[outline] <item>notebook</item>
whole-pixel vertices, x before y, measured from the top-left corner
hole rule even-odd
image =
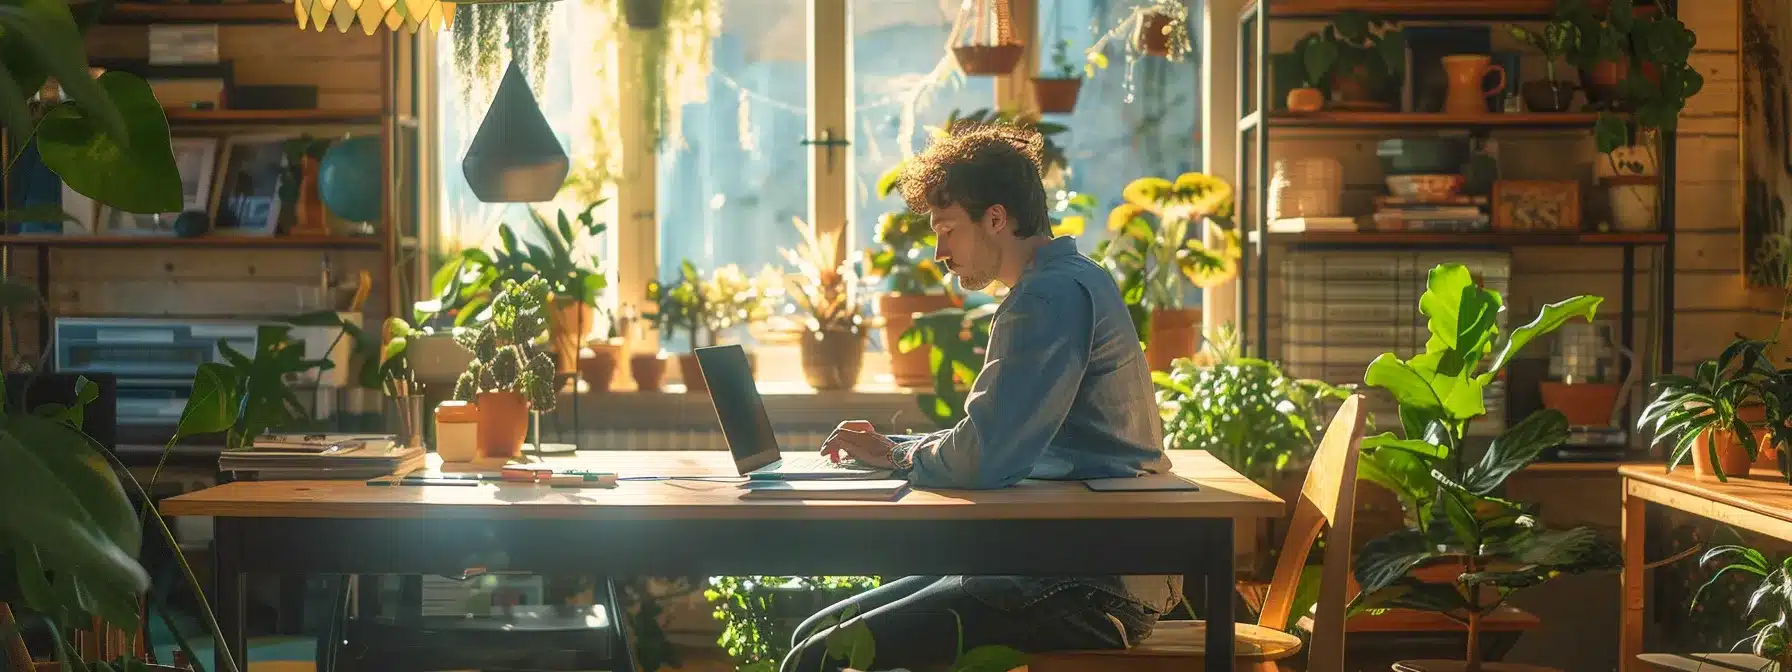
[[[909,481],[896,479],[878,480],[832,481],[793,480],[755,481],[743,484],[742,500],[833,500],[856,501],[896,501],[908,492]]]

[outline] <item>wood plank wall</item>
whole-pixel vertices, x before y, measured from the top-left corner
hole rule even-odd
[[[181,249],[146,247],[114,249],[61,248],[50,251],[51,283],[47,299],[53,316],[174,316],[190,318],[274,317],[314,309],[324,265],[329,264],[339,281],[351,282],[364,269],[380,284],[386,255],[379,249],[328,250],[308,249]],[[382,104],[381,33],[369,37],[356,30],[349,33],[301,31],[294,25],[225,25],[218,30],[220,59],[232,61],[236,83],[252,85],[317,85],[320,109],[378,110]],[[147,26],[96,26],[86,37],[91,59],[147,59]],[[217,135],[309,132],[321,136],[343,134],[344,128],[242,126],[205,128],[177,126],[173,134]],[[11,274],[32,281],[38,277],[37,258],[31,248],[13,249]],[[36,315],[19,315],[21,350],[38,353]],[[377,285],[365,308],[370,320],[390,313],[385,288]],[[360,132],[378,132],[377,126]]]
[[[1688,102],[1678,142],[1674,305],[1669,312],[1675,322],[1674,361],[1683,370],[1703,358],[1715,356],[1736,332],[1762,337],[1772,332],[1783,292],[1745,289],[1741,276],[1738,11],[1738,0],[1711,0],[1683,19],[1700,37],[1692,62],[1707,80],[1703,91]],[[1539,306],[1579,294],[1606,296],[1608,314],[1616,316],[1621,288],[1622,253],[1617,249],[1527,248],[1513,251],[1512,286],[1507,302],[1518,318],[1533,315]],[[1270,161],[1307,156],[1330,156],[1342,161],[1345,181],[1344,205],[1347,215],[1370,212],[1372,196],[1384,192],[1375,141],[1390,136],[1380,131],[1309,129],[1276,129],[1271,132]],[[1577,179],[1590,186],[1595,155],[1590,133],[1581,131],[1497,131],[1502,175],[1508,178]],[[1649,348],[1652,254],[1639,250],[1636,271],[1636,331],[1638,345]],[[1282,286],[1279,259],[1288,251],[1279,246],[1272,249],[1269,271],[1270,354],[1281,353]],[[1283,21],[1272,24],[1271,52],[1288,51],[1297,39],[1325,24],[1314,22]],[[1494,49],[1522,52],[1521,79],[1541,78],[1541,59],[1500,30],[1493,31]]]

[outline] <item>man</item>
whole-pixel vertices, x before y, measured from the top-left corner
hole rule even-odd
[[[958,126],[909,162],[902,179],[902,193],[912,211],[929,214],[937,237],[936,258],[968,290],[982,290],[998,280],[1010,289],[994,316],[985,364],[965,404],[966,418],[952,428],[921,437],[885,436],[864,421],[843,422],[824,444],[823,454],[898,470],[922,487],[992,489],[1012,485],[1026,478],[1073,479],[1132,476],[1168,470],[1150,376],[1136,332],[1114,281],[1103,269],[1077,251],[1075,238],[1052,238],[1040,163],[1043,139],[1032,131],[1001,125]],[[912,577],[896,581],[824,611],[799,628],[785,672],[837,669],[837,663],[824,662],[826,631],[817,626],[852,609],[877,640],[875,669],[936,667],[953,662],[961,625],[965,649],[997,643],[1025,651],[1124,648],[1139,641],[1180,598],[1181,578],[1168,576],[1092,577]]]

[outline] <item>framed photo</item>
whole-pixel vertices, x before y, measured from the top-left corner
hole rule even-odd
[[[284,143],[296,136],[286,135],[260,135],[256,136],[233,136],[225,140],[213,217],[214,231],[217,235],[270,236],[275,234],[281,213],[280,183],[284,176]]]
[[[175,236],[173,224],[179,213],[153,213],[147,214],[126,212],[109,206],[101,205],[98,209],[96,231],[103,235]]]
[[[1495,183],[1492,199],[1493,209],[1492,224],[1495,231],[1578,231],[1581,223],[1580,183],[1573,180],[1500,180]]]
[[[171,139],[176,164],[182,182],[183,198],[183,211],[209,211],[215,184],[221,139],[214,137],[178,137]]]

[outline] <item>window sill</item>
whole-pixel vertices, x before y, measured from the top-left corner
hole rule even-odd
[[[866,419],[881,431],[892,433],[933,431],[933,423],[921,413],[916,398],[925,392],[895,387],[888,383],[867,383],[849,391],[817,391],[803,383],[767,381],[758,385],[769,418],[780,433],[830,430],[843,420]],[[716,416],[708,394],[687,392],[682,384],[667,384],[662,392],[643,392],[633,389],[633,381],[615,381],[612,389],[605,392],[563,393],[553,419],[563,427],[576,416],[580,430],[611,430],[717,431]],[[551,421],[544,417],[544,427]]]

